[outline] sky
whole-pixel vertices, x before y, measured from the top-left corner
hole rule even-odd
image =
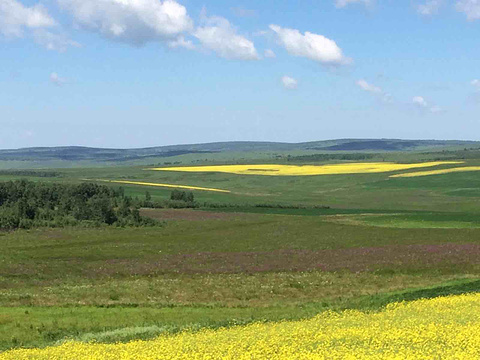
[[[110,148],[127,148],[224,141],[268,141],[297,142],[344,138],[383,138],[480,140],[480,0],[245,0],[239,1],[203,0],[0,0],[0,148],[77,145]]]

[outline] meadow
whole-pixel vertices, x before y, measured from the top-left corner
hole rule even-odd
[[[439,298],[431,300],[419,300],[409,303],[391,303],[382,312],[370,313],[355,311],[346,311],[342,313],[325,312],[311,319],[293,322],[259,323],[227,329],[203,330],[196,332],[187,331],[171,336],[163,336],[151,341],[136,341],[125,344],[104,345],[100,344],[86,344],[78,342],[67,342],[60,346],[37,350],[23,350],[7,352],[0,355],[0,359],[49,359],[53,358],[72,359],[90,359],[94,358],[115,359],[204,359],[208,358],[237,359],[290,359],[294,358],[317,359],[430,359],[434,358],[471,359],[480,357],[479,341],[480,319],[480,294]]]
[[[249,337],[252,332],[278,333],[299,332],[308,339],[299,351],[311,352],[316,337],[319,319],[341,329],[340,334],[352,334],[349,329],[365,317],[383,319],[402,334],[415,333],[411,323],[402,326],[403,319],[412,311],[412,319],[423,318],[439,323],[438,335],[450,326],[472,332],[478,324],[467,325],[458,312],[446,313],[444,323],[432,314],[436,305],[422,300],[457,294],[476,293],[480,288],[480,207],[480,171],[451,171],[452,168],[480,167],[480,158],[460,156],[440,152],[436,154],[411,153],[374,155],[392,162],[402,158],[409,160],[378,172],[366,171],[373,166],[392,166],[372,158],[372,166],[335,161],[315,162],[274,160],[275,154],[248,159],[245,169],[265,169],[265,165],[360,167],[364,172],[299,176],[273,176],[219,172],[175,171],[171,167],[238,164],[237,154],[217,161],[219,154],[182,155],[175,159],[182,164],[150,164],[119,166],[0,171],[0,181],[26,178],[32,181],[68,184],[78,184],[88,180],[117,189],[121,185],[126,195],[142,200],[148,195],[154,202],[168,199],[173,187],[192,189],[195,196],[195,207],[190,209],[141,209],[139,214],[159,220],[159,225],[139,228],[119,227],[81,227],[37,228],[0,233],[0,352],[0,358],[60,356],[65,349],[92,351],[136,351],[170,348],[177,341],[207,343],[213,338]],[[153,339],[161,335],[161,339],[115,348],[77,344],[83,342],[111,343]],[[458,301],[459,309],[477,305],[478,297],[472,296],[437,301]],[[369,343],[376,320],[365,320],[368,325],[359,344]],[[397,307],[406,311],[399,317],[390,313],[392,302],[419,301]],[[474,353],[439,348],[438,356],[466,356]],[[426,163],[436,162],[427,170],[439,172],[428,176],[395,176],[425,172]],[[9,349],[47,347],[46,351],[10,353]],[[277,344],[272,336],[270,347],[287,356],[289,350]],[[331,339],[317,349],[331,350],[340,340]],[[356,345],[347,342],[338,349],[352,352]],[[403,354],[412,358],[418,354],[414,347]],[[386,338],[380,336],[378,342],[384,352]],[[407,351],[407,345],[398,343],[399,351]],[[159,167],[171,169],[167,171],[148,170]],[[364,356],[374,354],[366,346]],[[49,347],[65,343],[57,350]]]

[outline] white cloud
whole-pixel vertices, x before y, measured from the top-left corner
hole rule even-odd
[[[193,27],[193,22],[187,13],[187,8],[173,0],[57,0],[62,8],[70,12],[78,24],[84,28],[98,33],[107,38],[125,42],[139,46],[151,41],[173,41],[178,40],[182,33],[191,31]]]
[[[253,36],[264,37],[268,35],[269,33],[269,31],[265,30],[260,30],[255,32],[254,31]]]
[[[434,114],[444,112],[444,110],[440,107],[436,105],[431,105],[426,101],[424,97],[420,96],[414,96],[412,100],[413,104],[415,105],[419,108],[427,111]]]
[[[276,55],[273,50],[270,49],[266,49],[264,52],[264,57],[267,58],[276,58]]]
[[[192,34],[200,41],[204,48],[214,51],[219,56],[227,59],[248,60],[258,60],[259,56],[255,47],[254,43],[243,36],[237,34],[236,30],[227,19],[215,16],[211,17],[207,17],[203,14],[202,16],[205,26],[197,28]]]
[[[48,13],[46,8],[39,4],[29,7],[25,6],[21,3],[15,0],[0,0],[0,33],[7,37],[20,37],[24,36],[24,29],[36,29],[52,27],[56,25],[55,21]]]
[[[438,12],[443,3],[443,0],[427,0],[424,4],[420,4],[416,6],[416,9],[418,13],[425,16],[429,16],[434,14]]]
[[[64,85],[67,81],[66,79],[61,77],[55,72],[54,72],[50,74],[50,81],[55,85],[60,86]]]
[[[362,4],[368,7],[369,6],[373,4],[374,0],[335,0],[335,6],[338,8],[344,8],[349,5],[352,4]]]
[[[413,98],[412,101],[414,104],[420,107],[426,108],[428,105],[428,104],[424,98],[420,96],[417,96]]]
[[[339,65],[351,63],[351,60],[345,57],[340,47],[332,40],[320,35],[308,32],[301,34],[299,30],[293,29],[283,28],[277,25],[270,25],[270,29],[276,33],[279,42],[291,55],[308,58],[326,65]]]
[[[69,39],[66,35],[50,31],[53,28],[59,28],[58,24],[49,14],[46,8],[39,3],[30,7],[25,6],[21,3],[15,0],[0,0],[0,33],[8,38],[23,37],[26,35],[33,38],[36,43],[43,46],[48,49],[63,52],[70,46],[79,47],[78,43]]]
[[[458,0],[456,3],[456,7],[457,11],[462,12],[466,14],[468,20],[472,21],[475,20],[480,19],[480,0]]]
[[[42,29],[33,31],[33,36],[36,43],[43,46],[47,49],[62,52],[66,51],[68,47],[82,47],[79,43],[69,39],[66,35],[62,34],[53,33],[49,31]]]
[[[287,89],[291,89],[289,90],[296,89],[298,86],[298,81],[295,79],[291,77],[284,75],[286,76],[283,76],[281,80],[282,80],[283,86]]]
[[[434,114],[444,112],[444,111],[441,107],[437,106],[432,106],[429,110],[430,112]]]
[[[362,90],[376,94],[380,94],[383,93],[382,89],[367,82],[366,80],[362,79],[360,81],[359,79],[356,83]]]
[[[471,85],[479,89],[480,89],[480,80],[476,79],[475,79],[471,81]]]
[[[389,103],[393,102],[393,100],[391,94],[384,92],[383,89],[370,83],[363,79],[356,81],[357,86],[359,86],[362,90],[370,93],[376,96],[381,99],[384,103]]]
[[[167,42],[167,45],[171,48],[184,48],[189,50],[193,50],[196,48],[192,41],[190,40],[186,40],[184,36],[179,36],[177,39],[173,40]]]

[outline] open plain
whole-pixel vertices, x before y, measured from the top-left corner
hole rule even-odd
[[[214,336],[216,329],[232,328],[232,334],[261,326],[277,329],[271,322],[294,329],[298,324],[312,324],[347,309],[360,311],[357,316],[372,316],[391,303],[477,292],[480,288],[480,207],[480,172],[446,171],[429,176],[403,177],[396,175],[421,173],[430,156],[420,153],[404,153],[415,166],[400,163],[389,170],[371,173],[273,176],[216,172],[150,171],[145,165],[55,169],[49,177],[41,176],[43,170],[0,171],[1,180],[9,181],[22,178],[35,182],[70,184],[91,183],[93,179],[116,190],[121,186],[123,194],[142,206],[139,215],[157,220],[157,225],[148,227],[90,226],[32,228],[1,232],[0,277],[0,347],[4,352],[0,358],[9,359],[21,354],[42,358],[57,351],[15,353],[7,350],[59,346],[58,352],[70,350],[70,342],[125,343],[135,340],[166,339],[180,332],[186,336]],[[168,202],[172,189],[154,184],[188,184],[193,187],[194,203]],[[451,169],[480,165],[480,157],[465,159],[460,150],[456,159],[436,162],[434,169]],[[353,168],[356,162],[334,162],[333,167]],[[258,153],[258,167],[264,168],[269,159]],[[295,166],[319,165],[323,162],[297,162]],[[178,161],[198,162],[184,155]],[[400,154],[380,154],[393,159]],[[207,189],[226,189],[222,193]]]

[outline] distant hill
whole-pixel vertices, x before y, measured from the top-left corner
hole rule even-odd
[[[200,144],[178,145],[153,147],[136,149],[108,149],[73,146],[65,147],[40,147],[9,150],[0,150],[0,161],[49,161],[53,160],[72,161],[107,161],[118,162],[158,157],[170,157],[187,154],[199,154],[235,152],[283,152],[305,150],[320,152],[381,152],[404,151],[438,151],[450,149],[473,148],[480,148],[480,142],[470,141],[440,140],[408,140],[386,139],[342,139],[338,140],[332,140],[298,143],[262,142],[223,142]]]

